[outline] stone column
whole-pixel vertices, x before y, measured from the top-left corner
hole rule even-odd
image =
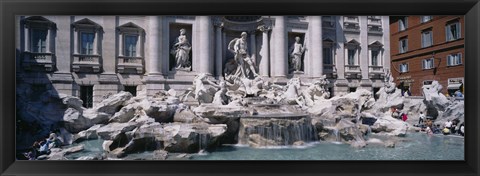
[[[361,31],[360,36],[360,50],[356,50],[360,52],[359,54],[358,52],[359,57],[358,59],[360,68],[361,70],[362,80],[367,80],[369,79],[368,75],[369,69],[368,69],[370,57],[368,49],[368,44],[369,46],[368,39],[367,16],[359,16],[359,20],[360,30]]]
[[[100,54],[99,53],[98,48],[100,46],[100,42],[103,42],[101,41],[100,41],[98,37],[99,37],[98,33],[101,31],[99,29],[95,29],[94,36],[93,50],[93,54],[96,55]],[[108,42],[107,40],[106,42]]]
[[[119,50],[119,56],[123,56],[124,54],[124,35],[123,33],[119,33],[119,37],[118,41],[119,39],[118,43],[120,44],[118,44]]]
[[[271,64],[272,76],[277,77],[285,77],[288,73],[288,61],[287,54],[288,50],[287,45],[287,37],[285,20],[286,16],[276,16],[275,19],[275,25],[272,30],[272,34],[275,39],[275,47],[274,51],[275,53],[275,57],[271,60]]]
[[[383,35],[383,40],[382,44],[384,45],[383,48],[383,57],[382,64],[384,69],[390,70],[391,66],[390,59],[390,35],[388,35],[390,30],[389,16],[382,16],[382,23]]]
[[[211,49],[211,39],[212,41],[211,32],[212,24],[211,20],[209,16],[197,16],[198,23],[199,33],[198,32],[199,38],[199,46],[198,50],[200,51],[198,60],[199,60],[198,72],[201,73],[211,74],[213,69],[213,59]]]
[[[254,30],[250,32],[250,50],[251,54],[250,55],[252,59],[253,63],[256,63],[256,36],[255,32],[257,31]]]
[[[58,21],[57,26],[56,40],[58,41],[57,45],[55,45],[56,49],[54,49],[56,57],[59,58],[70,58],[71,56],[71,50],[70,46],[74,46],[74,54],[78,53],[77,47],[75,47],[79,44],[71,42],[71,34],[69,29],[70,29],[72,21],[71,20],[69,16],[58,16],[60,17],[56,17]],[[71,60],[69,59],[57,59],[56,61],[56,65],[59,73],[69,73],[71,68]],[[62,43],[70,43],[74,45],[59,45],[60,41]],[[74,38],[75,42],[76,42],[77,38],[77,34],[75,31],[74,36]]]
[[[147,36],[148,40],[148,46],[147,50],[148,52],[147,57],[149,62],[147,71],[149,75],[160,75],[163,73],[162,68],[161,56],[162,50],[162,23],[163,17],[161,16],[150,16],[149,19],[148,29],[149,35]]]
[[[104,30],[102,35],[102,31],[100,28],[96,29],[95,36],[95,40],[96,46],[94,43],[94,54],[101,54],[103,59],[103,64],[102,62],[104,73],[105,74],[115,74],[116,72],[116,57],[115,50],[116,52],[115,46],[116,32],[116,26],[115,22],[116,20],[116,16],[105,16],[104,19],[104,25],[103,30]]]
[[[48,30],[47,31],[46,46],[46,53],[51,53],[52,50],[51,49],[52,44],[51,46],[52,31],[51,33],[52,29],[53,31],[52,26],[49,26]]]
[[[336,43],[339,47],[336,50],[337,57],[335,57],[336,61],[335,60],[335,65],[337,72],[338,79],[341,80],[345,79],[345,62],[346,58],[344,45],[345,41],[344,42],[343,23],[343,16],[337,16],[336,19],[339,23],[336,23],[340,25],[337,25],[336,28]]]
[[[74,39],[73,43],[74,49],[74,54],[79,54],[79,46],[80,48],[79,39],[79,34],[78,29],[75,28],[74,31],[74,37],[73,41]]]
[[[24,44],[24,50],[27,51],[31,51],[30,47],[31,39],[30,26],[26,26],[25,24],[24,31],[24,40],[25,38],[24,42],[25,46]]]
[[[223,70],[222,67],[223,50],[222,43],[223,43],[222,38],[222,23],[218,18],[216,19],[215,20],[215,25],[214,23],[215,29],[215,68],[216,72],[215,73],[215,77],[219,78],[222,77]]]
[[[320,16],[312,16],[310,17],[311,25],[311,39],[312,45],[311,43],[312,48],[310,49],[311,53],[311,58],[310,56],[311,61],[311,65],[306,65],[306,67],[304,68],[310,67],[311,72],[311,76],[315,78],[322,76],[323,72],[323,55],[322,24],[322,17]]]
[[[269,27],[265,26],[261,26],[260,25],[259,30],[262,31],[262,45],[260,53],[261,55],[261,59],[259,65],[259,73],[261,76],[268,77],[269,75],[269,61],[270,63],[269,43],[268,32],[272,29]]]

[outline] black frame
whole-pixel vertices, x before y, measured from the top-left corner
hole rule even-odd
[[[319,1],[299,0],[234,0],[227,2],[221,0],[206,0],[202,1],[188,0],[163,0],[159,1],[147,0],[110,0],[106,1],[56,0],[40,0],[36,1],[26,0],[0,0],[1,21],[0,38],[1,44],[0,51],[1,55],[0,64],[1,75],[0,84],[0,138],[0,175],[183,175],[276,175],[397,175],[458,175],[471,176],[479,174],[480,143],[479,136],[479,102],[480,97],[478,93],[479,59],[480,40],[479,36],[480,26],[480,4],[478,0],[330,0]],[[466,36],[465,43],[466,56],[467,60],[465,78],[467,83],[465,88],[466,122],[465,161],[310,161],[47,161],[41,162],[15,161],[15,66],[15,34],[14,15],[171,15],[173,14],[190,15],[247,15],[251,14],[260,15],[438,15],[465,15]]]

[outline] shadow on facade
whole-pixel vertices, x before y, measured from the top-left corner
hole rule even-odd
[[[60,127],[67,105],[63,104],[61,98],[62,96],[53,84],[52,79],[54,66],[52,70],[46,69],[45,64],[37,57],[42,53],[35,53],[35,54],[23,52],[17,49],[16,54],[17,59],[16,86],[16,139],[17,159],[24,159],[24,157],[21,153],[31,147],[35,141],[45,140],[52,131],[60,135]]]

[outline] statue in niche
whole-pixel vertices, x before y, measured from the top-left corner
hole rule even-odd
[[[228,48],[231,52],[235,54],[234,59],[237,64],[237,67],[235,72],[234,75],[238,77],[242,77],[244,78],[249,76],[247,76],[251,71],[255,78],[256,77],[258,76],[254,64],[251,57],[248,54],[247,38],[247,34],[246,32],[242,32],[241,34],[241,38],[236,38],[229,42]]]
[[[191,66],[189,55],[192,48],[191,45],[188,40],[186,34],[186,30],[182,28],[181,30],[180,28],[180,35],[177,39],[175,44],[173,46],[171,52],[171,54],[175,56],[176,66],[175,64],[175,69],[190,70]]]
[[[295,42],[291,47],[289,50],[291,54],[290,53],[291,66],[289,67],[293,67],[294,72],[299,72],[301,71],[302,63],[302,56],[304,52],[306,49],[300,42],[300,37],[296,36],[298,37],[295,37]]]

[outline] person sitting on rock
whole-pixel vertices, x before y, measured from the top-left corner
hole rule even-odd
[[[421,125],[424,121],[426,116],[424,116],[426,115],[422,113],[424,112],[420,112],[418,124]]]

